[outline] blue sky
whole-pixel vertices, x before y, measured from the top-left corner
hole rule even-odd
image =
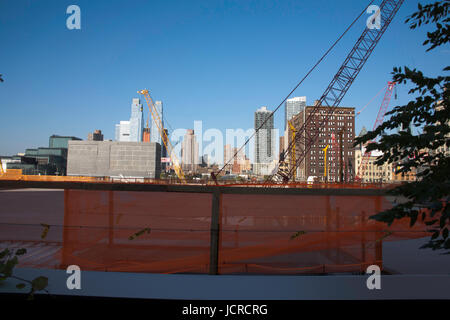
[[[129,118],[131,101],[138,89],[149,88],[154,99],[164,101],[165,116],[173,128],[192,128],[195,120],[203,120],[203,129],[253,128],[254,111],[265,104],[272,111],[321,55],[368,3],[362,0],[326,1],[215,1],[98,1],[0,0],[0,72],[6,81],[0,84],[0,154],[5,155],[23,152],[25,148],[48,145],[48,136],[53,134],[77,136],[84,139],[95,129],[103,130],[106,139],[113,139],[115,123]],[[341,104],[360,109],[390,81],[393,66],[415,66],[431,76],[437,74],[449,59],[449,48],[441,48],[427,54],[422,44],[427,29],[410,30],[404,22],[406,16],[415,11],[418,1],[407,0],[402,7]],[[326,60],[293,95],[307,96],[308,106],[321,95],[362,31],[368,15],[364,15]],[[356,127],[358,133],[362,126],[372,127],[382,99],[382,94],[357,118]],[[67,30],[66,25],[66,9],[71,3],[81,7],[81,30]],[[408,102],[407,87],[398,87],[399,98],[391,104]],[[284,109],[275,114],[275,127],[281,128],[284,122]]]

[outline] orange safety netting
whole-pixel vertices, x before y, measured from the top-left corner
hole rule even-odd
[[[64,190],[64,220],[60,226],[51,226],[46,237],[40,239],[44,227],[36,223],[24,223],[11,216],[5,225],[0,224],[1,236],[0,242],[11,241],[33,243],[35,255],[40,259],[26,258],[21,265],[63,268],[75,264],[83,270],[166,273],[209,273],[210,267],[211,230],[213,197],[210,193]],[[375,264],[382,266],[382,242],[428,236],[424,225],[418,222],[413,228],[409,228],[409,220],[397,221],[391,227],[367,218],[373,214],[392,206],[385,196],[358,196],[322,195],[319,191],[316,195],[220,194],[220,218],[218,254],[218,273],[280,274],[355,272],[364,271],[368,265]],[[48,254],[37,253],[40,245]],[[61,236],[58,243],[58,232]]]

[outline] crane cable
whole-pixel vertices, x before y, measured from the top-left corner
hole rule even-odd
[[[361,110],[356,113],[356,116],[360,115],[360,113],[366,109],[368,105],[370,105],[376,97],[378,97],[381,93],[382,92],[386,89],[388,85],[385,86],[370,100]]]
[[[211,174],[214,180],[224,169],[238,154],[248,143],[265,124],[269,119],[273,117],[274,113],[277,112],[282,105],[306,79],[315,69],[337,44],[351,28],[359,19],[366,11],[368,7],[372,4],[374,0],[371,0],[365,8],[353,21],[339,37],[314,65],[298,83],[281,102],[265,121],[258,127],[255,131],[236,152],[233,157],[226,162],[220,170],[216,173],[212,172]]]

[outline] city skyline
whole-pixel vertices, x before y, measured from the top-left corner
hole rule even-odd
[[[80,31],[69,31],[65,26],[65,3],[56,5],[10,2],[0,4],[0,18],[8,28],[0,31],[6,49],[0,53],[1,61],[8,61],[1,69],[4,80],[0,87],[0,102],[3,112],[0,136],[14,135],[18,140],[0,139],[0,154],[10,155],[42,144],[50,134],[84,136],[94,128],[100,128],[107,139],[114,139],[113,123],[128,116],[128,101],[140,87],[149,87],[164,103],[166,118],[173,128],[191,127],[194,120],[202,120],[207,128],[251,128],[254,109],[266,104],[272,111],[317,58],[358,13],[363,5],[354,2],[344,3],[309,3],[301,6],[283,1],[275,9],[268,1],[257,4],[223,4],[211,2],[203,7],[180,2],[176,10],[164,4],[146,4],[139,8],[123,4],[108,4],[110,11],[116,13],[118,19],[147,16],[149,12],[156,12],[151,29],[138,19],[132,19],[133,23],[120,27],[103,12],[102,4],[80,1],[81,14],[90,17],[84,20]],[[405,3],[341,105],[352,106],[358,111],[386,84],[393,66],[407,65],[427,70],[431,76],[438,72],[442,61],[448,58],[448,52],[440,51],[432,52],[425,58],[425,49],[420,45],[427,29],[412,32],[404,22],[405,18],[415,10],[417,1]],[[310,102],[318,99],[364,26],[365,16],[355,26],[320,67],[292,96],[307,96]],[[381,98],[375,100],[356,120],[356,131],[360,130],[362,126],[371,127]],[[398,86],[398,105],[408,100],[407,87]],[[274,119],[275,128],[283,128],[284,116],[279,110]],[[149,42],[158,44],[159,51],[150,50]],[[304,31],[306,27],[315,27],[314,36]],[[98,45],[108,50],[108,54],[94,50]],[[15,126],[13,119],[22,118],[21,126]],[[264,22],[268,13],[276,23]],[[303,41],[296,43],[290,40],[301,36]],[[277,49],[288,44],[291,50]],[[305,19],[287,19],[299,15]],[[188,41],[190,33],[198,35]],[[273,48],[266,47],[268,42],[273,43]],[[311,46],[318,50],[304,50]],[[337,20],[335,12],[341,12]]]

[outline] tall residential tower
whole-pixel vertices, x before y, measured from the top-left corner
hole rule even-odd
[[[287,126],[287,122],[293,118],[294,116],[298,114],[305,109],[306,105],[306,96],[302,96],[304,97],[297,97],[291,98],[286,100],[285,105],[285,124],[284,128],[285,130]]]
[[[273,134],[274,124],[273,116],[271,116],[272,112],[268,110],[266,106],[263,106],[255,111],[255,131],[257,130],[255,137],[255,174],[265,175],[270,174],[271,166],[275,158],[275,146]]]

